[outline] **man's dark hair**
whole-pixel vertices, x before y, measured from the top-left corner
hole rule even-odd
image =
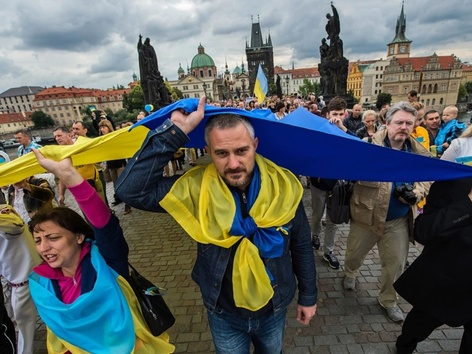
[[[22,133],[21,134],[29,136],[29,134],[27,130],[25,129],[20,129],[16,131],[15,130],[14,134],[18,134]]]
[[[416,97],[418,96],[418,92],[416,90],[412,90],[408,92],[408,96],[409,95],[412,97]]]
[[[277,103],[275,109],[278,112],[281,108],[285,108],[285,103],[282,101],[281,101]]]
[[[73,124],[79,124],[83,127],[81,128],[88,128],[84,125],[83,121],[74,121]]]
[[[240,115],[234,114],[220,114],[222,115],[217,115],[210,118],[206,123],[204,136],[206,144],[209,146],[209,135],[212,129],[217,129],[221,129],[220,130],[229,128],[233,128],[239,125],[239,124],[243,124],[247,129],[252,139],[255,137],[255,132],[251,122],[248,118]]]
[[[347,106],[347,104],[345,100],[338,96],[336,96],[330,100],[328,106],[328,112],[341,110],[346,110]]]
[[[69,129],[67,127],[63,126],[59,126],[55,128],[54,127],[53,132],[60,130],[61,132],[62,130],[62,132],[67,134],[70,133]]]
[[[432,109],[433,110],[429,110],[425,113],[424,118],[426,120],[429,114],[440,113],[436,110]]]

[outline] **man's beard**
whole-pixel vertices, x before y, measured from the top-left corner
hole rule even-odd
[[[224,175],[223,178],[228,185],[232,187],[238,188],[247,185],[251,178],[252,178],[253,172],[247,173],[247,168],[239,168],[235,169],[228,169],[224,171]],[[241,180],[235,181],[236,180],[231,180],[225,176],[228,174],[235,173],[242,173],[242,171],[246,173],[245,177]]]

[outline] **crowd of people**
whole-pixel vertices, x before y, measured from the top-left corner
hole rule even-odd
[[[433,109],[427,112],[414,91],[407,94],[408,101],[382,107],[380,111],[366,110],[356,103],[350,112],[343,98],[334,97],[326,105],[322,97],[269,97],[263,108],[254,100],[224,101],[223,107],[236,108],[217,114],[205,111],[205,104],[219,106],[223,104],[201,98],[195,111],[186,111],[176,102],[175,107],[161,126],[149,132],[141,147],[132,158],[73,167],[70,157],[58,162],[44,157],[25,131],[18,131],[15,136],[20,144],[18,157],[31,152],[47,173],[29,177],[10,186],[0,196],[0,251],[8,252],[13,227],[21,243],[17,247],[30,261],[18,268],[14,277],[5,270],[14,257],[3,257],[0,265],[3,286],[14,290],[9,301],[16,306],[10,314],[18,326],[18,339],[0,301],[0,317],[4,326],[1,332],[0,349],[6,353],[32,353],[36,309],[48,329],[48,352],[102,352],[169,353],[175,350],[167,334],[155,337],[150,333],[129,284],[128,247],[118,219],[110,207],[106,193],[105,171],[110,172],[114,193],[112,207],[125,203],[124,215],[131,213],[131,207],[171,215],[197,244],[197,256],[192,275],[201,292],[215,348],[218,353],[249,352],[251,343],[257,353],[282,353],[287,308],[297,294],[297,321],[307,326],[316,314],[318,301],[314,250],[322,249],[323,259],[334,270],[341,266],[336,254],[336,225],[325,211],[337,180],[309,176],[312,212],[310,225],[302,203],[303,187],[297,175],[258,154],[259,137],[250,120],[259,108],[267,109],[267,116],[278,122],[300,107],[329,122],[344,133],[377,146],[472,165],[472,129],[457,121],[457,107],[447,106],[441,114]],[[392,322],[405,322],[396,346],[399,353],[410,353],[439,325],[465,326],[460,353],[472,352],[472,308],[468,303],[472,288],[454,269],[471,265],[466,252],[472,245],[469,236],[472,226],[472,179],[434,183],[416,181],[386,182],[354,181],[350,205],[350,223],[342,283],[345,291],[357,291],[359,270],[372,247],[377,246],[381,264],[381,278],[378,302]],[[78,138],[87,139],[87,128],[83,122],[74,122],[72,129],[63,126],[55,128],[54,137],[59,145],[73,145]],[[110,117],[99,111],[93,113],[92,122],[101,135],[111,134],[117,127]],[[203,123],[206,150],[182,148],[189,139],[188,135]],[[408,245],[415,240],[426,246],[423,253],[407,268]],[[65,206],[65,190],[70,192],[82,211],[83,217]],[[399,293],[414,307],[406,317],[397,303]],[[207,153],[211,164],[194,166],[197,157]],[[174,173],[182,167],[182,161],[195,167],[184,173]],[[136,118],[137,123],[147,116],[141,111]],[[459,248],[464,257],[453,257]],[[98,302],[102,311],[95,311]]]

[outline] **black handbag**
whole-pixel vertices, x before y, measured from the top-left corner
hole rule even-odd
[[[171,327],[175,322],[175,318],[168,307],[163,298],[163,294],[158,287],[142,276],[132,265],[128,263],[131,269],[129,282],[137,298],[141,308],[143,316],[147,324],[150,331],[154,336],[158,336]]]

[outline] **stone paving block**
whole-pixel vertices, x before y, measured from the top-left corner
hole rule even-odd
[[[345,354],[349,353],[349,352],[346,345],[331,345],[329,349],[331,354]]]
[[[442,348],[441,347],[436,341],[426,340],[418,344],[417,348],[417,352],[420,353],[438,353],[440,352]]]
[[[311,336],[295,336],[294,339],[294,344],[298,347],[309,347],[314,345],[313,337]]]
[[[288,354],[314,353],[318,354],[329,353],[374,354],[393,353],[396,339],[401,330],[401,325],[391,322],[377,302],[381,266],[376,247],[368,254],[357,279],[359,288],[355,291],[346,291],[342,288],[343,268],[349,224],[338,226],[336,252],[341,263],[341,270],[332,270],[322,259],[323,251],[315,251],[316,264],[318,275],[319,298],[317,314],[308,327],[303,325],[296,320],[296,298],[288,308],[285,333],[284,352]],[[176,318],[176,323],[168,332],[172,341],[176,346],[176,353],[215,353],[208,325],[207,317],[199,289],[191,278],[191,273],[196,257],[196,244],[169,215],[147,212],[134,209],[132,213],[124,216],[122,205],[114,208],[124,230],[130,249],[130,262],[138,268],[142,274],[159,285],[169,289],[165,299]],[[458,353],[462,330],[443,326],[431,334],[429,339],[418,345],[418,353]],[[46,354],[45,342],[46,332],[45,326],[38,319],[38,329],[35,335],[35,345],[34,354]],[[310,191],[305,190],[303,201],[308,218],[311,217]],[[422,246],[410,247],[409,257],[410,263],[420,254]],[[406,312],[412,307],[401,299],[399,305]],[[107,194],[113,196],[112,186],[110,182],[107,186]]]
[[[439,340],[438,343],[443,350],[448,351],[453,351],[460,347],[460,340]]]

